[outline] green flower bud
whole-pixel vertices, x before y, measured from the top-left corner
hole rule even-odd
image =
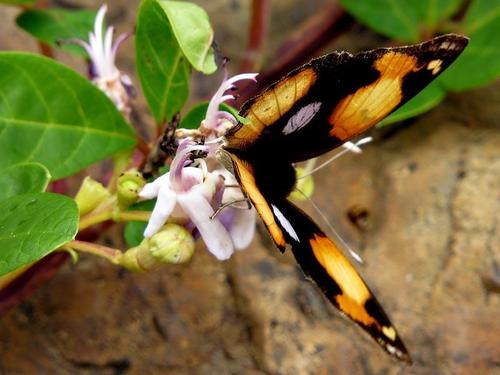
[[[118,204],[120,208],[124,210],[137,201],[139,197],[139,193],[146,182],[142,175],[135,169],[132,169],[122,174],[118,179],[117,184],[117,194]]]
[[[139,272],[153,269],[163,264],[176,264],[188,262],[191,258],[194,252],[195,246],[195,242],[190,232],[185,228],[176,224],[166,224],[160,231],[150,238],[144,239],[139,246],[130,249],[123,254],[119,259],[117,263],[130,270]]]
[[[100,204],[111,196],[110,192],[100,183],[96,181],[89,176],[87,176],[83,181],[81,186],[78,192],[75,197],[75,200],[78,206],[81,216],[93,210]]]
[[[302,201],[312,196],[314,189],[314,180],[312,175],[307,176],[302,178],[306,172],[305,172],[304,168],[296,167],[296,175],[297,179],[296,188],[297,189],[290,194],[290,198],[297,201]],[[299,191],[296,190],[301,190]]]
[[[190,260],[194,252],[195,246],[195,242],[190,232],[182,226],[175,224],[166,224],[160,231],[149,239],[149,248],[153,257],[160,263],[175,263],[173,264],[185,263]]]

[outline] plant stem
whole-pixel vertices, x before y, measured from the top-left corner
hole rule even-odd
[[[114,217],[113,218],[118,221],[145,221],[145,222],[149,221],[149,220],[151,216],[151,212],[149,211],[122,211],[124,212],[120,212]]]
[[[117,264],[117,260],[123,253],[119,250],[101,245],[77,240],[74,240],[64,245],[64,247],[68,247],[74,250],[88,253],[103,257],[113,263]]]
[[[112,210],[110,209],[109,211],[105,211],[97,213],[91,213],[87,215],[84,215],[80,220],[79,227],[79,231],[80,231],[90,226],[109,220],[112,218]]]
[[[250,23],[249,36],[247,47],[244,57],[240,64],[239,71],[243,72],[258,71],[261,67],[262,56],[266,38],[268,32],[270,15],[270,0],[253,0],[252,3],[251,19]]]
[[[116,222],[127,221],[148,221],[151,215],[151,211],[114,211],[111,207],[109,210],[103,211],[96,213],[91,213],[82,217],[79,224],[79,229],[80,231],[90,226],[98,224],[105,221],[112,220]]]

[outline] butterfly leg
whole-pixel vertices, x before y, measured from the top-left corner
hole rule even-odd
[[[221,211],[230,206],[233,206],[234,204],[246,202],[247,204],[247,209],[251,209],[252,206],[249,199],[247,198],[242,198],[244,199],[234,200],[234,201],[223,204],[220,206],[218,208],[210,217],[211,220],[213,220]]]

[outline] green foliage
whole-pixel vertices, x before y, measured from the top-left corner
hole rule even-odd
[[[49,171],[43,165],[36,163],[22,163],[18,164],[15,164],[0,171],[0,201],[10,197],[21,194],[42,192],[46,189],[51,177]]]
[[[137,18],[136,43],[136,53],[137,71],[145,96],[158,124],[161,125],[171,118],[174,114],[180,110],[188,98],[190,69],[189,64],[183,54],[165,14],[156,0],[143,0],[140,7]]]
[[[357,0],[340,0],[341,4],[358,20],[378,32],[393,38],[407,42],[414,42],[418,41],[419,37],[418,23],[419,13],[414,5],[414,1],[382,0],[361,1]]]
[[[49,193],[34,193],[14,196],[0,201],[0,241],[0,276],[13,271],[18,268],[38,260],[74,238],[77,232],[78,224],[78,208],[73,200],[61,195]]]
[[[194,106],[182,117],[181,122],[179,127],[187,129],[197,129],[200,125],[201,121],[205,119],[206,113],[208,108],[209,102],[203,101]],[[234,108],[224,103],[222,103],[219,108],[232,114],[238,120],[243,123],[245,123],[246,119],[238,115],[238,111]]]
[[[70,175],[89,165],[112,155],[121,150],[131,148],[135,141],[133,130],[126,122],[110,100],[99,90],[87,80],[72,70],[47,58],[25,53],[1,52],[0,57],[0,147],[2,154],[0,169],[20,162],[35,161],[44,164],[55,179]]]
[[[498,46],[498,36],[500,32],[500,0],[472,0],[467,10],[462,24],[456,24],[449,19],[464,4],[464,0],[410,0],[406,1],[388,0],[373,0],[369,1],[347,0],[341,0],[342,5],[361,22],[378,32],[399,41],[415,43],[421,41],[422,35],[434,35],[440,33],[454,31],[468,36],[471,40],[467,48],[454,64],[449,68],[430,86],[380,124],[381,126],[412,117],[427,111],[437,105],[445,96],[448,90],[460,91],[481,86],[489,83],[500,77],[500,50]]]
[[[128,246],[133,247],[137,246],[141,243],[144,238],[143,234],[146,228],[147,224],[146,222],[138,221],[131,221],[126,224],[124,232],[124,237]],[[129,206],[129,210],[137,210],[152,211],[156,202],[156,199],[137,203],[130,207]]]
[[[409,6],[415,7],[418,13],[418,26],[421,28],[425,27],[428,31],[433,32],[439,26],[440,22],[444,21],[454,14],[464,2],[464,0],[414,0],[409,2]],[[405,1],[405,8],[408,4]]]
[[[205,119],[206,114],[208,106],[208,102],[205,101],[197,104],[190,109],[181,119],[179,127],[187,129],[197,129],[200,125],[201,121]]]
[[[500,77],[500,0],[474,0],[471,4],[466,16],[463,26],[463,33],[471,38],[470,42],[463,54],[439,79],[447,89],[455,91],[461,91],[485,85]]]
[[[160,0],[158,2],[168,18],[173,31],[180,46],[184,54],[193,67],[195,69],[206,74],[212,74],[217,68],[215,61],[213,48],[211,48],[213,40],[213,30],[210,24],[207,13],[201,8],[193,3],[174,1],[166,1]]]
[[[59,45],[58,42],[74,38],[83,40],[87,40],[89,31],[93,29],[94,20],[96,15],[95,11],[79,10],[51,9],[31,9],[25,11],[18,16],[16,20],[18,26],[41,41],[46,43],[51,46],[56,47],[61,46],[62,49],[82,55],[86,57],[86,52],[80,47],[76,45],[65,43]]]
[[[375,30],[389,37],[406,42],[415,43],[420,40],[421,32],[425,30],[428,34],[433,34],[438,24],[454,13],[464,0],[407,0],[403,1],[395,0],[371,0],[367,1],[351,0],[340,0],[343,6],[360,21]]]
[[[32,5],[37,1],[35,0],[0,0],[0,4],[12,5],[27,6]]]

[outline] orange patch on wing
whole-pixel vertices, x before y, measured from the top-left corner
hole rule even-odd
[[[366,326],[377,323],[373,317],[369,315],[364,306],[367,300],[372,296],[365,283],[357,272],[347,259],[335,245],[331,240],[323,236],[314,235],[314,238],[310,239],[310,243],[316,258],[325,269],[329,275],[338,285],[343,293],[334,297],[341,311],[354,320]]]
[[[233,154],[229,153],[232,160],[235,171],[237,174],[242,188],[252,202],[267,228],[273,240],[280,249],[285,249],[286,243],[283,233],[275,221],[273,213],[269,205],[256,185],[255,179],[252,173],[251,168],[248,164]]]
[[[296,101],[305,96],[318,77],[313,68],[309,67],[291,76],[285,78],[279,82],[272,88],[267,90],[260,96],[256,98],[254,103],[249,107],[246,116],[247,122],[235,133],[227,137],[228,141],[228,147],[239,148],[243,148],[244,144],[253,143],[262,132],[264,128],[274,123],[284,114],[289,111]]]
[[[329,122],[332,127],[330,134],[342,140],[346,140],[361,133],[377,123],[391,112],[403,100],[402,85],[402,80],[408,73],[419,70],[416,57],[399,52],[395,52],[389,51],[375,61],[374,66],[380,73],[380,77],[376,81],[369,85],[362,87],[352,94],[341,100],[332,112],[329,118]]]

